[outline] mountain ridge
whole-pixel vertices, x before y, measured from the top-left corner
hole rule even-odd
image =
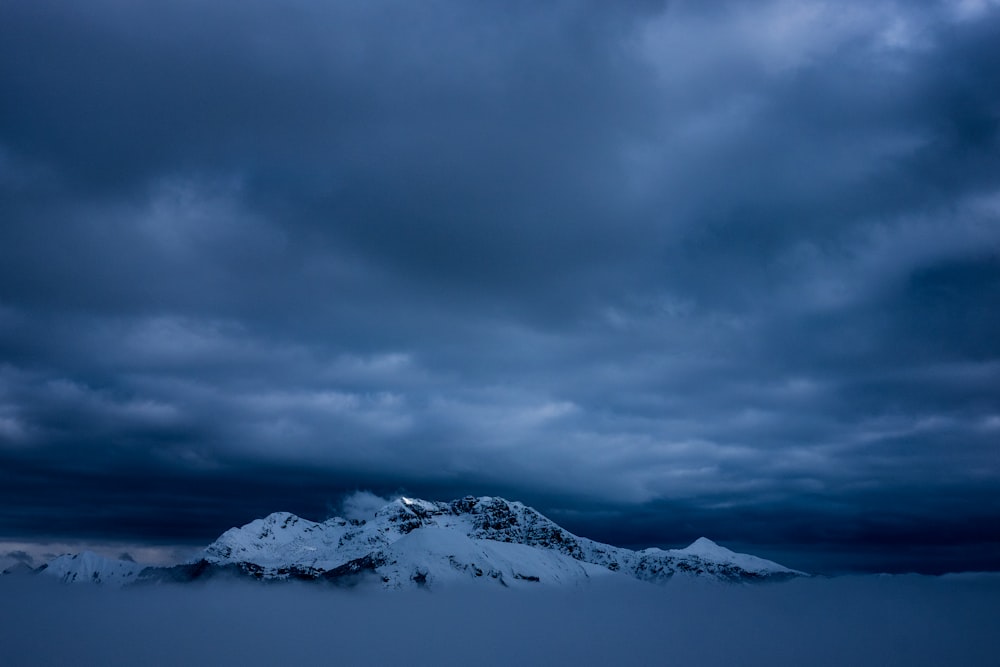
[[[198,560],[169,567],[146,567],[123,561],[95,562],[92,554],[85,559],[61,557],[44,571],[67,581],[88,581],[126,585],[172,581],[192,581],[221,576],[234,576],[266,581],[308,580],[351,586],[365,580],[387,589],[435,587],[479,580],[503,587],[583,585],[595,579],[621,577],[660,584],[677,576],[738,583],[780,580],[808,575],[756,556],[735,553],[703,537],[683,549],[632,551],[574,535],[532,508],[518,502],[490,496],[469,496],[448,502],[430,501],[400,496],[374,512],[366,519],[331,518],[318,523],[287,512],[276,512],[228,530],[206,547]]]

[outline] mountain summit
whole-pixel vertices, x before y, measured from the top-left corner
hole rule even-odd
[[[367,578],[388,589],[444,585],[475,580],[498,586],[578,585],[600,577],[625,577],[659,583],[677,576],[732,582],[779,580],[805,574],[758,557],[732,552],[703,537],[681,550],[646,549],[638,552],[575,536],[530,507],[500,498],[471,496],[450,502],[434,502],[404,497],[397,498],[363,520],[337,517],[318,523],[282,511],[227,531],[205,549],[200,560],[168,568],[145,568],[131,581],[194,580],[226,573],[262,580],[318,580],[347,585]],[[79,572],[73,580],[94,580],[89,572]]]

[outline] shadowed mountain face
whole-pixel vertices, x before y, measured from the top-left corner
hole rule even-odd
[[[59,568],[49,566],[48,571],[66,581],[89,581],[124,584],[165,581],[190,581],[221,576],[247,577],[267,581],[305,580],[350,585],[369,578],[389,589],[445,585],[467,581],[480,581],[506,587],[523,587],[541,584],[578,586],[596,578],[664,582],[677,575],[732,582],[779,580],[804,574],[770,561],[732,552],[702,537],[686,549],[634,551],[575,536],[525,504],[492,497],[467,497],[450,502],[433,502],[401,497],[379,509],[368,519],[333,518],[323,522],[313,522],[282,511],[227,531],[205,549],[201,560],[168,568],[139,568],[132,563],[127,567],[112,561],[94,564],[92,553],[86,560],[61,558]],[[67,564],[79,563],[86,571],[67,571]]]

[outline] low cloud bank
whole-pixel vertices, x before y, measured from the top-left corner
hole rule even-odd
[[[228,583],[115,591],[87,586],[66,586],[31,578],[0,578],[0,641],[6,666],[74,663],[111,665],[288,664],[412,664],[454,665],[563,664],[580,666],[609,664],[748,665],[995,665],[995,633],[1000,612],[1000,575],[955,577],[851,577],[794,581],[779,585],[745,587],[679,583],[664,586],[592,587],[570,591],[498,592],[452,590],[429,593],[380,594],[371,591]]]
[[[355,520],[367,520],[372,518],[376,512],[390,502],[389,499],[379,496],[369,491],[358,491],[346,496],[342,504],[342,514],[344,518]]]

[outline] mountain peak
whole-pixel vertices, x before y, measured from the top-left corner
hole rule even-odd
[[[107,558],[91,551],[84,551],[77,554],[68,554],[57,557],[42,567],[39,571],[48,576],[53,576],[67,583],[82,582],[102,584],[123,585],[134,579],[145,567],[132,561]]]
[[[708,538],[700,537],[687,547],[683,549],[669,551],[668,553],[678,556],[698,559],[700,561],[705,561],[732,566],[749,573],[765,574],[776,573],[791,576],[806,576],[806,573],[790,569],[772,561],[748,554],[738,553],[719,545]]]
[[[733,554],[734,552],[719,545],[713,541],[705,537],[699,537],[686,548],[678,551],[696,555],[708,555]]]

